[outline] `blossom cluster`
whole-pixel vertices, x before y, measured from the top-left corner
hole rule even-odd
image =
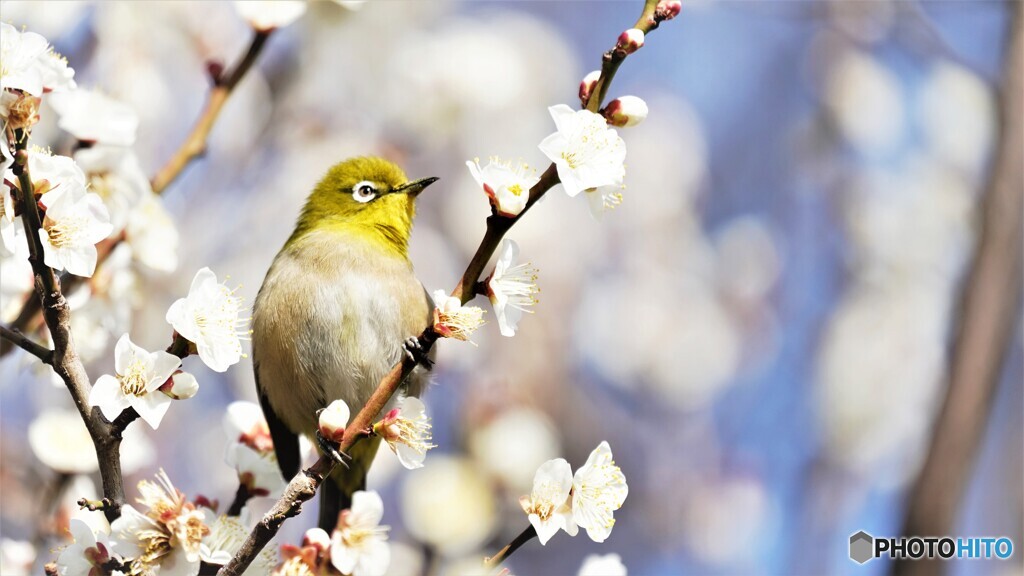
[[[127,408],[133,408],[154,430],[158,427],[169,407],[172,399],[189,399],[198,392],[198,381],[190,374],[179,370],[182,363],[181,358],[165,351],[149,351],[133,343],[126,332],[117,342],[114,352],[115,375],[102,375],[90,392],[89,404],[100,408],[106,419],[113,421]],[[207,268],[203,268],[196,274],[188,295],[174,302],[167,313],[167,320],[180,338],[185,338],[207,366],[215,371],[224,371],[242,357],[240,339],[245,334],[236,327],[249,321],[238,317],[242,300],[234,295],[234,291],[218,281],[214,273]]]
[[[387,542],[389,526],[379,524],[383,517],[383,502],[377,491],[358,491],[353,494],[351,507],[340,512],[337,523],[331,534],[320,528],[310,529],[305,533],[301,547],[286,544],[281,547],[280,556],[281,561],[272,572],[273,576],[314,576],[342,574],[352,576],[382,576],[387,573],[391,558],[391,552]]]
[[[602,542],[608,538],[614,525],[614,511],[621,507],[628,493],[626,480],[619,467],[615,465],[608,442],[602,442],[590,455],[586,463],[574,475],[568,462],[560,458],[547,461],[537,470],[531,495],[520,498],[520,504],[537,533],[539,541],[544,544],[561,529],[574,537],[580,527],[586,529],[589,537],[596,542]]]
[[[144,480],[137,485],[140,496],[137,500],[138,507],[128,504],[122,507],[121,516],[107,528],[90,526],[81,520],[72,519],[70,528],[74,543],[64,548],[57,560],[60,573],[66,576],[84,576],[101,573],[138,575],[159,573],[164,576],[197,576],[202,562],[224,566],[242,545],[251,527],[250,513],[244,508],[239,516],[217,515],[217,504],[200,496],[191,501],[173,485],[168,476],[161,470],[154,481]],[[270,549],[255,560],[245,573],[253,576],[267,573],[277,562],[276,555]]]

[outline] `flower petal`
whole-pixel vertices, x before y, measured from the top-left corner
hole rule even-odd
[[[161,393],[149,393],[144,395],[130,398],[131,405],[139,414],[142,419],[153,429],[157,429],[164,416],[169,408],[172,401],[169,397]]]

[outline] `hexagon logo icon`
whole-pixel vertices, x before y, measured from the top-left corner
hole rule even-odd
[[[849,542],[849,554],[851,559],[859,564],[863,564],[873,558],[873,537],[869,534],[863,531],[859,531],[851,536]]]

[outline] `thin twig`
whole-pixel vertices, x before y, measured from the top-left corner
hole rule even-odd
[[[232,559],[218,574],[222,576],[237,576],[243,573],[256,556],[277,532],[284,521],[300,512],[302,504],[312,498],[325,478],[331,474],[336,465],[333,459],[322,455],[314,465],[292,479],[275,505],[254,528]],[[520,214],[512,218],[501,217],[494,212],[488,218],[484,236],[452,295],[466,303],[474,298],[484,269],[505,235],[550,188],[559,183],[556,167],[552,162],[544,172],[537,183],[530,189],[527,205]],[[339,450],[344,453],[361,438],[403,382],[416,366],[416,361],[404,356],[382,380],[368,401],[347,426]],[[659,26],[654,16],[658,0],[646,0],[642,15],[635,26],[647,32]],[[602,93],[607,91],[615,71],[627,55],[621,54],[614,57],[614,63],[598,83]],[[424,354],[430,350],[439,336],[428,327],[418,338]],[[603,96],[592,98],[593,111],[597,110]]]
[[[491,557],[486,559],[484,563],[486,568],[493,569],[498,567],[521,546],[532,539],[537,536],[534,526],[531,524],[511,542],[500,550],[498,553]]]
[[[158,172],[152,180],[152,188],[155,194],[161,194],[184,170],[189,164],[204,153],[208,137],[225,103],[238,83],[255,62],[270,35],[271,31],[256,31],[244,56],[231,71],[214,79],[214,86],[211,91],[204,109],[186,140]]]
[[[30,339],[19,331],[13,330],[5,326],[0,325],[0,337],[12,343],[40,359],[43,363],[48,365],[52,364],[53,351]]]
[[[984,434],[1004,359],[1012,342],[1013,329],[1019,318],[1018,306],[1021,292],[1021,248],[1024,237],[1024,170],[1021,163],[1024,147],[1024,5],[1015,1],[1010,9],[1012,26],[1004,63],[1004,80],[1001,92],[1001,134],[994,165],[983,202],[981,236],[974,261],[965,283],[960,304],[960,321],[950,359],[949,382],[943,406],[936,421],[929,451],[916,483],[908,492],[909,503],[902,531],[906,537],[950,534]],[[900,574],[929,574],[940,571],[937,560],[921,560],[894,562],[893,571]]]
[[[116,504],[108,498],[104,498],[100,500],[90,500],[85,498],[81,498],[75,503],[82,509],[90,511],[104,511]]]

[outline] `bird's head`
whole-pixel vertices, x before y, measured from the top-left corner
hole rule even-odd
[[[300,217],[294,238],[315,230],[341,228],[357,233],[369,241],[381,243],[382,247],[405,254],[415,212],[415,201],[418,194],[438,179],[433,177],[409,181],[402,169],[390,161],[375,157],[359,157],[349,159],[334,165],[313,190]]]

